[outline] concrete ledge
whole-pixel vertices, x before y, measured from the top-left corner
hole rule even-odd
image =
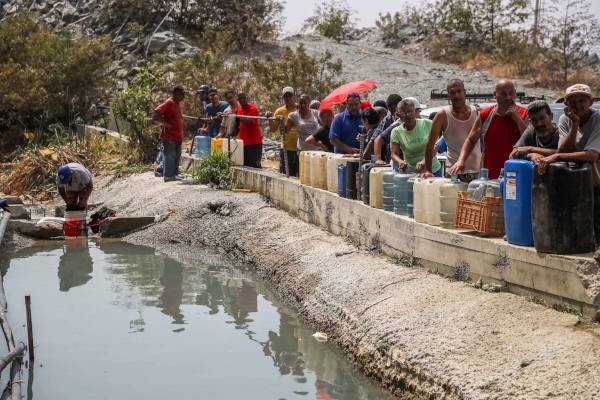
[[[103,128],[91,125],[78,125],[78,129],[79,133],[88,136],[103,136],[107,140],[119,145],[126,145],[129,141],[129,137],[122,135],[118,132]]]
[[[568,305],[580,308],[583,315],[596,319],[600,308],[600,267],[591,254],[567,256],[539,253],[532,247],[515,246],[497,238],[485,238],[472,231],[462,230],[449,230],[416,222],[410,218],[370,207],[358,201],[341,198],[334,193],[300,184],[297,179],[288,178],[273,172],[235,167],[234,171],[237,180],[243,182],[245,187],[262,194],[278,207],[303,220],[326,229],[333,234],[347,236],[357,243],[375,246],[387,256],[398,257],[407,254],[412,255],[421,266],[436,270],[447,276],[468,276],[473,282],[481,278],[484,283],[500,283],[507,291],[520,295],[534,295],[543,299],[546,305],[560,307]]]
[[[152,224],[155,222],[155,217],[116,217],[112,218],[108,218],[100,224],[99,231],[101,237],[119,237],[135,232]]]
[[[61,228],[58,228],[50,226],[38,226],[35,222],[19,220],[10,220],[8,227],[18,232],[23,235],[31,238],[44,240],[45,239],[50,239],[56,237],[63,236],[63,232]]]

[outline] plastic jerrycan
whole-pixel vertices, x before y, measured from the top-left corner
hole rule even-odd
[[[540,175],[535,167],[533,175],[533,187],[532,191],[533,201],[532,209],[534,245],[537,252],[561,254],[576,254],[593,252],[595,248],[593,218],[593,167],[588,163],[581,165],[571,163],[558,162],[549,165],[544,175]]]
[[[394,176],[394,213],[400,215],[407,215],[408,195],[408,180],[415,175],[410,173],[410,166],[407,166],[406,171],[397,173]]]
[[[337,186],[337,173],[338,175],[337,165],[334,159],[343,157],[339,154],[327,153],[326,169],[327,169],[326,173],[327,177],[327,190],[336,194],[338,189]]]
[[[507,242],[513,244],[524,246],[534,246],[532,219],[532,190],[534,165],[531,161],[525,160],[513,159],[505,162],[505,186],[503,203],[506,235]]]
[[[212,138],[208,136],[201,136],[201,135],[195,137],[195,156],[198,158],[202,158],[207,157],[210,153],[211,146],[211,142]]]
[[[222,152],[231,152],[231,158],[232,162],[236,165],[244,165],[244,149],[243,140],[235,139],[223,139],[222,146]]]
[[[414,184],[417,178],[416,174],[414,175],[408,179],[407,184],[407,214],[410,218],[414,218]]]
[[[385,172],[392,171],[392,167],[388,166],[389,167],[376,167],[371,169],[370,174],[370,188],[369,203],[371,207],[382,209],[383,207],[383,175]]]
[[[467,191],[468,185],[469,184],[459,181],[457,176],[455,175],[451,177],[450,182],[445,183],[440,186],[440,227],[447,229],[456,229],[454,224],[457,202],[458,196],[458,192],[463,191]]]
[[[321,170],[320,161],[321,156],[326,152],[318,151],[311,152],[310,165],[310,178],[311,186],[317,188],[321,188],[322,183],[323,179]]]
[[[363,164],[361,175],[361,185],[362,183],[361,194],[362,192],[361,198],[364,204],[369,205],[370,199],[370,171],[376,166],[373,162],[368,164]]]
[[[338,165],[338,195],[341,197],[345,198],[346,196],[346,164],[344,163]]]
[[[221,138],[212,138],[211,141],[211,145],[213,149],[217,152],[222,152],[223,150],[223,139]]]
[[[329,181],[328,184],[328,190],[329,190],[336,193],[338,192],[338,169],[339,165],[343,164],[345,165],[348,160],[352,160],[355,158],[345,157],[341,154],[339,155],[335,155],[332,162],[331,167],[333,167],[335,172],[336,173],[332,174],[333,180],[331,183],[331,187]]]
[[[467,188],[469,198],[472,198],[473,192],[477,189],[480,184],[483,184],[484,189],[484,191],[487,186],[487,183],[490,181],[488,177],[489,170],[486,168],[482,168],[480,172],[480,178],[474,180],[468,184],[468,190]]]
[[[426,211],[425,193],[428,179],[416,178],[414,182],[414,197],[413,202],[414,206],[413,210],[414,216],[415,221],[423,223],[427,222]]]
[[[306,151],[301,151],[299,155],[299,179],[301,184],[305,184],[304,169],[304,159],[306,155]]]
[[[304,157],[303,165],[304,183],[305,185],[312,186],[311,173],[311,166],[310,164],[313,152],[314,151],[307,151]]]
[[[440,188],[442,185],[450,182],[450,179],[444,178],[435,178],[431,179],[428,179],[425,191],[426,214],[427,224],[432,225],[439,226],[441,221],[440,218],[441,207],[440,200]]]
[[[319,182],[319,188],[322,189],[327,190],[327,163],[329,154],[325,152],[322,152],[318,158],[320,179]]]
[[[392,167],[392,169],[387,171],[383,173],[383,208],[385,211],[394,212],[394,178],[398,171],[396,168]]]
[[[346,162],[346,198],[357,200],[357,175],[359,171],[359,167],[360,161],[357,159],[353,159]]]

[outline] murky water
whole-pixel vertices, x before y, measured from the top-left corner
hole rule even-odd
[[[31,294],[36,357],[33,370],[24,370],[27,399],[53,400],[86,399],[313,399],[388,399],[392,397],[356,370],[327,344],[318,342],[311,336],[314,332],[303,325],[294,312],[283,304],[263,285],[219,255],[203,250],[193,258],[200,261],[182,263],[158,253],[151,248],[118,242],[87,242],[75,240],[44,247],[30,248],[0,259],[9,309],[9,319],[17,341],[26,341],[24,294]]]

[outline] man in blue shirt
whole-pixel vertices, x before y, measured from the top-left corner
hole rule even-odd
[[[356,139],[361,130],[362,120],[360,105],[361,104],[360,95],[357,93],[350,93],[347,98],[347,107],[345,111],[335,116],[330,131],[330,140],[335,148],[335,153],[354,154],[359,152],[360,142]]]
[[[218,113],[223,113],[228,106],[228,103],[224,101],[219,101],[217,90],[212,87],[208,92],[208,98],[210,102],[205,109],[205,116],[210,117],[208,125],[200,129],[200,134],[212,137],[216,137],[219,133],[220,127],[222,122],[222,118],[215,118]]]

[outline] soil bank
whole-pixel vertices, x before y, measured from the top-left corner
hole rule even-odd
[[[129,242],[153,246],[168,253],[180,252],[186,246],[209,245],[250,264],[259,276],[271,285],[283,299],[298,310],[309,325],[328,334],[330,339],[368,375],[373,377],[401,398],[462,399],[540,399],[548,397],[570,399],[600,399],[600,327],[580,320],[577,316],[558,312],[530,302],[525,298],[506,293],[488,293],[428,272],[420,267],[409,268],[399,265],[390,259],[357,247],[345,240],[299,220],[267,203],[259,195],[218,191],[182,182],[167,183],[147,173],[111,182],[99,183],[93,195],[93,201],[102,201],[122,215],[144,215],[169,214],[163,222],[125,238]]]

